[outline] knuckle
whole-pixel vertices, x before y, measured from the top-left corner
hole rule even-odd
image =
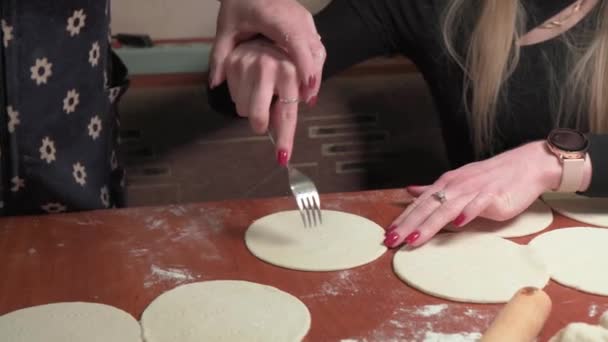
[[[290,80],[295,78],[296,76],[296,69],[293,63],[289,61],[285,60],[280,62],[280,66],[281,74],[285,78]]]
[[[250,117],[250,122],[251,126],[255,133],[260,134],[262,134],[266,132],[267,126],[267,122],[264,118],[259,116],[254,116],[256,117]]]

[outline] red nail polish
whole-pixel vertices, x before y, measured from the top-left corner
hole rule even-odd
[[[387,235],[396,229],[398,227],[395,225],[391,225],[387,230],[386,228],[385,235],[385,236]]]
[[[395,232],[390,232],[386,237],[384,241],[384,245],[390,248],[396,247],[394,246],[399,238],[399,235]]]
[[[288,163],[288,154],[286,150],[281,149],[281,150],[278,151],[277,156],[277,161],[281,166],[286,167]]]
[[[316,76],[310,76],[308,82],[308,86],[311,90],[315,88],[316,84]]]
[[[410,245],[414,243],[420,236],[420,232],[418,231],[414,231],[414,232],[407,236],[405,240],[405,243],[408,245]]]
[[[465,220],[465,218],[464,214],[460,214],[453,222],[453,224],[457,227],[461,227]]]
[[[311,107],[311,108],[316,106],[318,100],[318,96],[316,95],[315,95],[311,97],[308,102],[308,106]]]

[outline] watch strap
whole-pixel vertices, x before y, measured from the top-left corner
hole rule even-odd
[[[585,160],[584,158],[576,159],[562,159],[562,164],[563,168],[561,182],[559,188],[556,190],[559,192],[569,192],[571,193],[579,191],[582,181],[584,174],[584,170]]]

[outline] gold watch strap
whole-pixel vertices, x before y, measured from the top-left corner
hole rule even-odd
[[[569,192],[571,193],[579,191],[582,181],[584,174],[584,170],[585,160],[584,158],[576,159],[562,159],[562,164],[563,168],[561,182],[559,188],[556,190],[559,192]]]

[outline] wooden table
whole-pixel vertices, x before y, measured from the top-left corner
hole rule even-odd
[[[373,263],[355,269],[338,272],[298,272],[275,267],[260,261],[249,253],[243,241],[244,232],[252,220],[274,212],[293,208],[292,198],[279,198],[266,200],[218,202],[193,205],[92,212],[40,217],[7,218],[0,220],[0,314],[30,306],[63,301],[84,301],[104,303],[127,311],[137,318],[154,298],[177,285],[189,282],[217,279],[241,279],[275,286],[300,298],[312,313],[312,326],[306,341],[339,341],[345,339],[376,341],[419,341],[435,336],[484,331],[502,306],[496,305],[478,305],[450,302],[423,294],[406,286],[393,273],[391,263],[394,251],[390,251]],[[326,195],[322,198],[325,209],[343,210],[366,217],[385,227],[404,209],[408,198],[403,190]],[[608,309],[608,298],[581,293],[551,282],[546,289],[554,302],[554,310],[542,334],[542,342],[568,322],[581,321],[596,323],[601,313]],[[580,225],[574,221],[557,216],[551,228]],[[515,239],[525,244],[531,237]]]

